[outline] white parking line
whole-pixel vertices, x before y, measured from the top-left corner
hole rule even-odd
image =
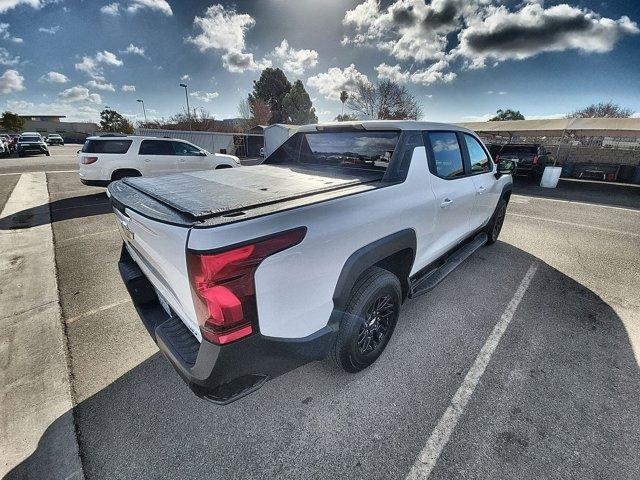
[[[19,175],[23,173],[43,173],[47,174],[56,173],[77,173],[80,171],[78,170],[51,170],[49,171],[38,171],[24,172],[20,171],[18,172],[0,173],[0,176]]]
[[[513,194],[510,201],[517,199],[516,203],[528,203],[540,201],[556,202],[567,203],[575,205],[587,206],[608,209],[628,211],[633,212],[640,213],[640,210],[632,208],[622,207],[617,206],[603,205],[595,203],[582,202],[560,199],[555,199],[542,197],[532,196],[526,196],[517,194]],[[529,201],[522,201],[527,200]]]
[[[508,305],[481,349],[472,366],[465,377],[463,382],[454,395],[448,408],[442,416],[408,474],[406,480],[424,479],[428,478],[464,411],[476,388],[502,337],[513,318],[514,314],[531,282],[538,268],[538,263],[534,261],[529,268]]]
[[[91,315],[122,305],[132,302],[132,299],[126,299],[117,302],[101,306],[95,309],[89,310],[81,314],[67,319],[66,322],[68,325],[78,320]]]
[[[595,226],[579,223],[558,220],[535,216],[514,213],[508,212],[507,215],[535,220],[548,222],[582,228],[586,228],[606,232],[632,236],[636,237],[640,237],[640,234],[621,230]]]

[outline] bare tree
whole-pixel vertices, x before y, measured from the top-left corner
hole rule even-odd
[[[347,100],[347,107],[361,116],[373,119],[381,119],[400,120],[409,119],[416,120],[421,118],[423,112],[416,98],[403,86],[391,80],[384,80],[376,84],[374,84],[364,81],[357,81],[355,92]]]
[[[567,118],[627,118],[634,114],[632,110],[623,107],[610,101],[608,102],[602,102],[595,104],[593,104],[578,110],[568,115]]]
[[[242,130],[247,130],[257,125],[267,125],[272,114],[271,110],[267,102],[261,99],[251,99],[247,98],[240,102],[238,108],[238,112],[243,121],[241,127]]]

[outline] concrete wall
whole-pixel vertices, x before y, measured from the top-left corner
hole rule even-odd
[[[557,157],[558,162],[566,164],[570,162],[577,163],[607,164],[628,165],[640,165],[640,150],[627,150],[607,148],[576,146],[562,146]],[[557,151],[557,146],[548,146],[547,149],[555,155]]]

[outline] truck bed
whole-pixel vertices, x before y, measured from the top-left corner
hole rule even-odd
[[[164,222],[185,225],[195,225],[203,222],[211,225],[231,222],[288,208],[292,208],[316,201],[321,201],[374,188],[380,183],[383,172],[357,169],[305,168],[286,166],[258,165],[250,167],[182,173],[154,178],[136,177],[113,183],[109,188],[109,194],[116,208],[121,205]]]

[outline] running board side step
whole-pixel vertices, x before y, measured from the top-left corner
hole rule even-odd
[[[470,242],[464,244],[448,256],[442,265],[427,272],[423,275],[415,279],[410,282],[410,288],[409,297],[413,298],[426,293],[432,290],[463,262],[486,243],[488,238],[486,233],[480,233],[473,238]]]

